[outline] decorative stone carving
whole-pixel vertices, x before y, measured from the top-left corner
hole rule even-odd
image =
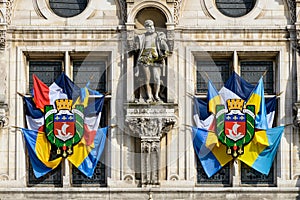
[[[14,1],[15,0],[7,0],[6,3],[6,22],[9,26],[11,24],[12,18],[12,12]]]
[[[168,104],[155,105],[139,104],[130,104],[127,109],[126,121],[129,127],[134,133],[137,136],[141,139],[141,162],[142,186],[153,185],[159,185],[159,175],[160,153],[160,140],[163,135],[172,129],[172,128],[176,122],[175,112],[174,105]]]
[[[170,53],[173,53],[174,47],[175,32],[174,30],[167,30],[167,41],[169,48]]]
[[[133,30],[127,30],[127,50],[128,52],[132,52],[136,49],[135,45],[135,41],[134,40],[135,34]]]
[[[8,126],[9,122],[8,116],[7,118],[8,105],[3,102],[3,100],[0,100],[0,129],[5,128]],[[1,96],[0,98],[2,98]]]
[[[176,174],[171,174],[168,178],[168,180],[173,181],[178,181],[180,179],[178,175]]]
[[[2,30],[0,32],[0,50],[4,50],[6,45],[6,31]]]
[[[131,184],[133,184],[135,181],[135,179],[133,175],[129,174],[125,175],[123,179],[126,183]]]
[[[156,119],[145,117],[139,117],[141,118],[132,119],[128,119],[127,122],[131,130],[135,132],[136,133],[138,133],[140,138],[144,138],[148,137],[155,138],[153,137],[161,138],[162,135],[170,130],[175,123],[176,122],[172,119],[168,118],[159,118],[161,119],[156,118]]]
[[[289,0],[287,1],[290,13],[291,23],[293,24],[295,23],[297,19],[296,18],[296,1],[294,0]]]
[[[0,181],[8,181],[9,180],[9,176],[6,174],[0,174]]]
[[[296,127],[300,127],[300,102],[296,102],[296,104],[295,102],[293,108],[294,114],[294,124]]]
[[[178,24],[179,20],[181,6],[182,4],[182,0],[175,0],[174,7],[174,23],[177,24]]]
[[[119,0],[120,9],[121,16],[120,16],[123,23],[124,25],[127,21],[127,2],[124,0]]]

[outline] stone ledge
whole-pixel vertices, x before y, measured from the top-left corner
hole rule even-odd
[[[171,192],[194,193],[200,193],[198,192],[205,193],[237,193],[235,192],[244,193],[295,193],[300,194],[300,187],[289,187],[285,188],[281,187],[282,188],[274,187],[203,187],[181,188],[177,187],[177,188],[172,187],[170,188],[161,188],[157,187],[149,188],[130,188],[132,187],[124,188],[113,188],[105,187],[107,188],[93,187],[66,187],[62,188],[48,187],[40,187],[8,188],[0,187],[0,194],[5,193],[55,193],[62,193],[66,192],[75,193],[87,193],[91,192],[98,193],[98,192],[105,193],[121,193],[126,192],[130,193],[153,192]]]
[[[261,199],[268,199],[272,200],[276,199],[280,200],[285,199],[297,199],[300,197],[299,192],[300,192],[299,188],[269,188],[265,187],[261,188],[221,188],[205,188],[201,187],[202,188],[130,188],[0,188],[0,199],[66,199],[123,199],[156,199],[154,200],[163,199],[207,199],[222,200],[227,199],[231,200],[240,199],[254,200]]]

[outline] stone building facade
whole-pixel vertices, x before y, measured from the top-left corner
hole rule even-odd
[[[91,199],[195,199],[203,198],[228,199],[300,199],[299,192],[300,161],[299,154],[300,95],[299,16],[300,2],[293,0],[250,0],[246,1],[204,0],[97,0],[64,1],[43,0],[0,0],[0,7],[0,152],[0,199],[38,199],[42,198]],[[261,175],[250,169],[237,160],[232,162],[211,179],[206,178],[194,152],[190,125],[194,126],[193,115],[193,95],[206,99],[206,75],[220,88],[233,70],[250,82],[255,84],[266,70],[265,94],[266,98],[281,93],[277,101],[275,125],[286,125],[277,155],[269,176]],[[16,127],[25,127],[22,98],[19,94],[29,95],[32,88],[32,73],[36,74],[46,83],[51,83],[63,71],[76,83],[83,85],[91,79],[92,87],[106,94],[102,125],[113,125],[108,134],[105,150],[92,179],[88,179],[77,172],[66,159],[53,173],[42,179],[34,178],[21,132]],[[165,33],[171,53],[168,57],[166,66],[162,71],[162,103],[134,103],[137,86],[134,74],[136,57],[134,53],[135,35],[144,32],[143,22],[148,18],[154,21],[156,29]]]

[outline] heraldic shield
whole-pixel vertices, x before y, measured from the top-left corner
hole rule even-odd
[[[73,146],[77,144],[81,139],[83,135],[84,131],[84,116],[83,112],[84,108],[83,105],[76,105],[72,111],[72,100],[66,99],[59,99],[55,101],[56,109],[51,105],[45,106],[45,131],[47,138],[51,144],[56,146],[57,150],[57,155],[65,157],[73,153]]]
[[[246,145],[252,140],[255,133],[255,105],[247,105],[244,109],[244,100],[240,99],[227,99],[227,105],[228,111],[224,105],[217,105],[216,108],[217,113],[216,116],[216,121],[217,125],[216,127],[216,131],[218,135],[218,139],[227,146],[227,154],[232,155],[234,158],[244,153],[244,145]]]

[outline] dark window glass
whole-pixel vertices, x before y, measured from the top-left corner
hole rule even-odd
[[[83,12],[87,6],[88,0],[49,0],[49,3],[50,7],[55,14],[61,17],[65,17],[66,18],[75,16]]]
[[[207,86],[208,80],[207,76],[208,76],[215,86],[217,90],[221,89],[226,81],[229,77],[230,63],[229,61],[198,61],[197,64],[197,93],[206,93],[208,85]]]
[[[221,170],[211,177],[209,179],[208,177],[203,169],[202,165],[201,164],[197,158],[197,184],[220,184],[228,186],[230,183],[230,163],[224,166]]]
[[[256,2],[256,0],[216,0],[216,6],[221,13],[229,17],[240,17],[245,15],[249,13],[253,8]]]
[[[93,176],[90,178],[87,177],[75,167],[72,164],[72,185],[75,186],[89,185],[98,186],[105,186],[106,184],[105,172],[106,172],[104,161],[105,161],[105,152],[104,150],[99,161],[95,169]],[[109,108],[109,104],[110,103],[106,102],[105,103],[102,110],[100,123],[99,127],[103,127],[107,126],[107,116]],[[92,98],[89,99],[92,100]]]
[[[268,175],[261,174],[261,173],[251,168],[245,164],[241,162],[241,183],[244,184],[260,184],[275,185],[274,182],[274,162],[273,164],[270,171]]]
[[[106,182],[105,181],[105,166],[103,163],[103,159],[101,159],[98,163],[95,169],[93,176],[90,178],[87,177],[76,168],[77,167],[72,166],[72,185],[75,186],[90,185],[101,186],[105,186]],[[104,153],[103,151],[102,157],[104,157]]]
[[[62,164],[59,164],[55,169],[43,176],[39,178],[36,178],[34,174],[32,166],[30,162],[29,156],[27,157],[28,169],[28,186],[43,185],[52,185],[58,187],[62,187]],[[51,148],[50,160],[52,160],[58,157],[55,151],[56,151],[56,149],[53,145]]]
[[[80,87],[84,87],[89,81],[90,83],[89,88],[101,92],[106,92],[106,65],[104,61],[74,61],[73,64],[73,76],[74,82]]]
[[[274,81],[273,62],[271,61],[242,61],[241,64],[241,75],[245,80],[254,85],[256,85],[263,74],[266,72],[266,73],[263,78],[264,83],[264,87],[265,93],[271,94],[274,93]]]
[[[62,72],[62,62],[60,61],[30,61],[29,64],[29,90],[32,91],[33,87],[33,82],[32,75],[34,74],[42,81],[47,85],[50,86],[55,80]]]

